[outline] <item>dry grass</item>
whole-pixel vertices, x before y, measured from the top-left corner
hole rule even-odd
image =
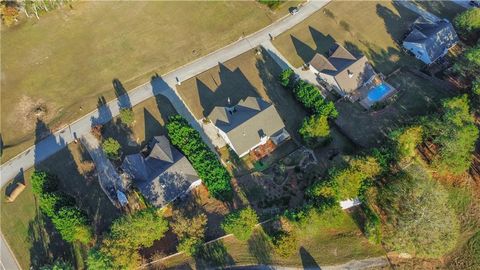
[[[25,171],[24,178],[20,177],[17,181],[25,181],[27,187],[14,203],[2,203],[0,221],[2,232],[23,269],[29,269],[31,265],[36,269],[50,260],[61,257],[74,261],[74,254],[72,250],[72,246],[62,241],[59,235],[53,227],[49,219],[45,217],[40,213],[29,182],[30,176],[34,169]],[[112,220],[118,216],[119,212],[112,204],[100,188],[96,179],[89,176],[88,168],[80,169],[82,162],[87,162],[91,159],[81,148],[79,144],[70,144],[68,148],[64,149],[37,165],[37,169],[48,171],[58,176],[61,190],[76,198],[77,205],[87,213],[97,234],[107,229]],[[2,189],[1,201],[5,201],[5,191],[8,187]]]
[[[2,156],[3,162],[33,144],[33,130],[35,119],[23,119],[31,110],[19,114],[17,105],[23,97],[27,97],[32,105],[43,101],[48,112],[43,119],[53,128],[57,128],[95,108],[97,97],[103,95],[108,101],[114,97],[112,79],[119,78],[129,90],[146,81],[155,72],[162,74],[237,40],[242,36],[253,32],[271,23],[287,13],[290,6],[298,4],[290,2],[283,5],[274,12],[254,1],[199,2],[137,1],[126,1],[114,4],[104,1],[72,2],[73,10],[68,7],[49,12],[39,20],[32,19],[10,29],[2,28],[1,65],[2,72],[1,89],[1,134],[7,147]]]
[[[360,104],[347,101],[341,101],[336,103],[337,110],[339,111],[339,116],[336,121],[337,126],[353,141],[357,144],[364,147],[374,147],[383,144],[386,138],[390,132],[397,128],[421,115],[425,115],[438,109],[441,105],[441,100],[452,96],[451,94],[427,81],[409,72],[399,72],[387,79],[387,82],[400,91],[392,98],[393,100],[385,108],[378,111],[368,112],[363,109]]]
[[[400,66],[404,65],[413,66],[419,66],[419,62],[402,52],[397,44],[408,30],[411,24],[418,16],[414,13],[396,4],[386,1],[335,1],[330,3],[323,9],[317,12],[298,25],[278,36],[273,42],[276,47],[294,66],[298,67],[310,61],[315,53],[325,54],[335,41],[342,44],[348,49],[355,53],[361,52],[365,54],[378,71],[388,74]]]

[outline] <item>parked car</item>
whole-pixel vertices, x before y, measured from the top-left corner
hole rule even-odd
[[[290,10],[290,14],[292,15],[296,15],[294,14],[298,13],[298,8],[294,8]]]

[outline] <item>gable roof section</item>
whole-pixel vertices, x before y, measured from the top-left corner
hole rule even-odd
[[[283,122],[274,106],[260,98],[251,97],[247,97],[232,108],[222,107],[216,107],[208,117],[216,127],[226,133],[237,154],[241,154],[249,150],[260,142],[263,136],[271,136],[285,127]],[[224,113],[225,111],[228,121],[224,121]],[[218,113],[220,110],[221,114]]]
[[[122,164],[122,169],[126,172],[131,175],[135,183],[144,195],[154,205],[159,207],[171,201],[188,189],[191,184],[199,179],[197,174],[186,157],[178,150],[171,145],[165,136],[156,136],[150,143],[151,150],[149,154],[146,158],[139,153],[126,156]]]
[[[346,92],[351,92],[362,86],[365,81],[375,74],[372,67],[368,63],[368,59],[364,56],[357,58],[342,46],[339,44],[335,44],[334,50],[328,58],[327,58],[320,54],[316,54],[310,63],[318,72],[328,75],[333,76],[342,90]]]
[[[434,22],[421,17],[417,19],[413,25],[413,29],[404,40],[404,42],[417,43],[422,45],[432,62],[443,55],[447,50],[459,41],[459,39],[451,23],[447,20],[441,20]]]

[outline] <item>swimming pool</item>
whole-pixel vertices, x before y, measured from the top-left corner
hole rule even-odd
[[[377,102],[381,100],[393,89],[388,86],[387,84],[383,83],[379,85],[378,85],[371,89],[367,96],[367,97],[370,101]]]

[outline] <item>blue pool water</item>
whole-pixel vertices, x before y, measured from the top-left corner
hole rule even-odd
[[[387,85],[383,83],[379,85],[378,85],[371,89],[367,96],[369,100],[374,101],[372,102],[377,102],[383,99],[391,90],[391,88]]]

